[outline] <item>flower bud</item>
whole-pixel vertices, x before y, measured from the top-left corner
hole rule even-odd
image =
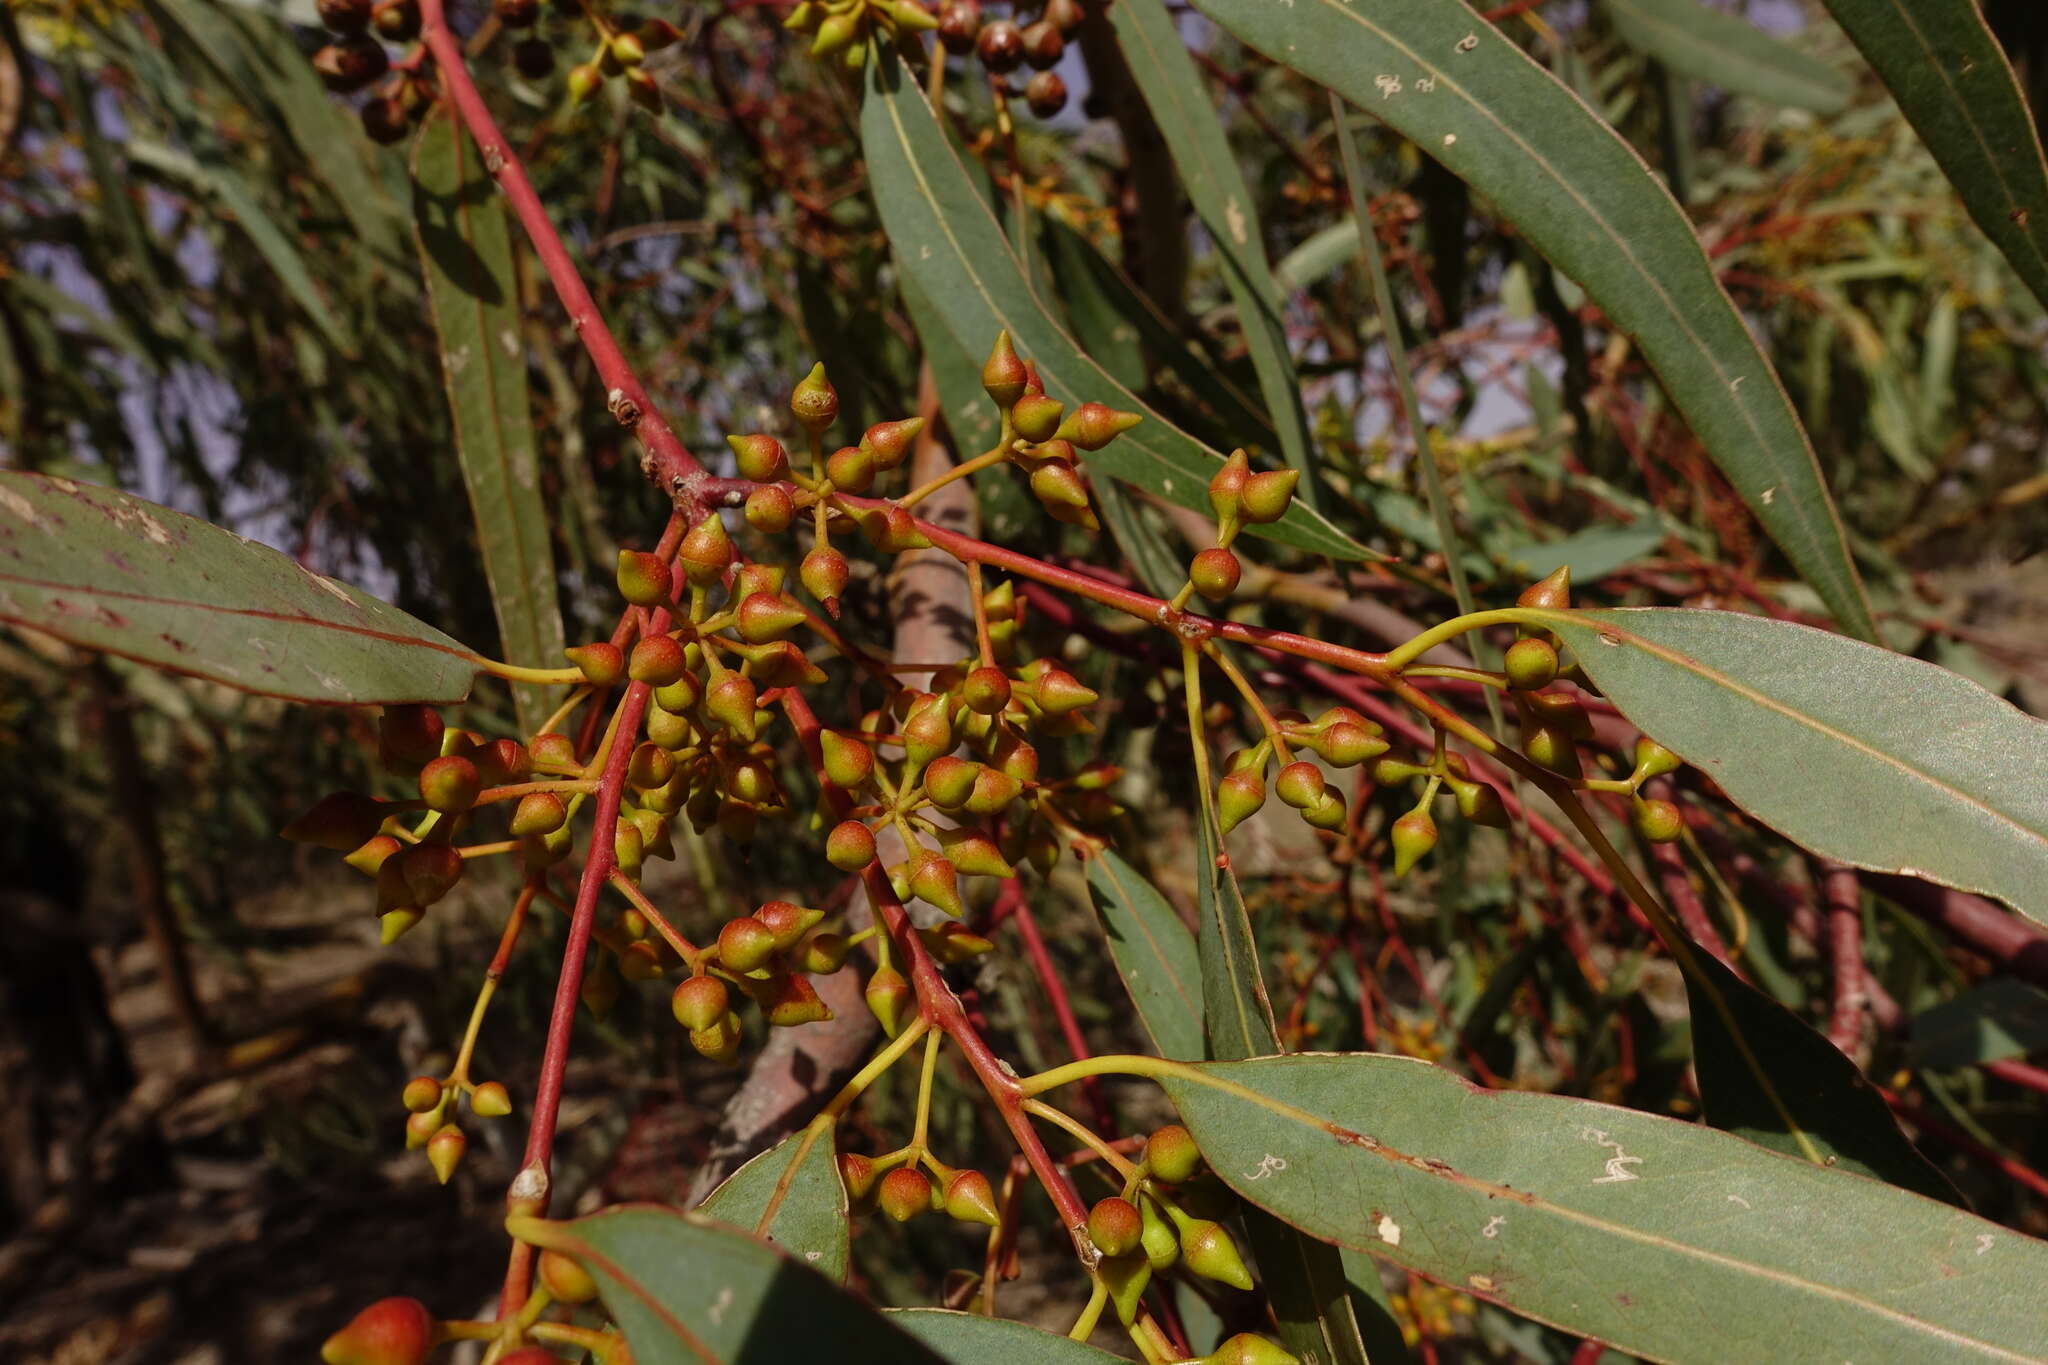
[[[727,443],[734,453],[739,476],[758,483],[774,483],[787,477],[789,468],[786,450],[774,436],[763,434],[727,436]]]
[[[1334,832],[1340,831],[1345,827],[1347,819],[1347,804],[1341,793],[1333,787],[1327,787],[1316,801],[1301,811],[1302,820],[1313,828]]]
[[[287,840],[310,844],[337,852],[352,853],[376,836],[384,818],[384,804],[368,796],[353,792],[336,792],[323,797],[312,807],[285,826],[280,833]]]
[[[827,477],[838,490],[856,494],[866,493],[872,486],[878,471],[873,456],[859,446],[846,446],[832,453],[827,459],[825,468]]]
[[[323,1365],[424,1365],[436,1343],[436,1323],[421,1301],[407,1297],[390,1297],[371,1304],[356,1315],[347,1326],[324,1342],[320,1353]]]
[[[781,534],[794,522],[795,504],[787,491],[778,486],[763,486],[750,493],[743,507],[743,516],[753,529],[765,535]]]
[[[379,759],[384,766],[396,772],[410,773],[440,755],[445,727],[438,713],[425,705],[399,705],[385,708],[380,718],[379,739]]]
[[[1242,514],[1246,522],[1253,524],[1267,524],[1278,521],[1285,514],[1299,480],[1299,470],[1287,469],[1259,473],[1250,476],[1244,486],[1242,497]]]
[[[1023,59],[1023,40],[1021,31],[1015,23],[1005,18],[986,24],[977,38],[976,51],[983,66],[992,74],[1002,75],[1016,69]],[[1008,406],[998,397],[999,405]]]
[[[1049,119],[1060,113],[1068,101],[1068,90],[1063,79],[1054,71],[1039,71],[1027,82],[1024,93],[1027,105],[1033,114],[1040,119]]]
[[[1128,1326],[1134,1322],[1141,1307],[1142,1297],[1153,1275],[1154,1268],[1149,1259],[1141,1254],[1122,1257],[1106,1257],[1097,1264],[1096,1273],[1107,1290],[1120,1320]]]
[[[1562,610],[1570,607],[1570,568],[1565,565],[1523,591],[1518,597],[1517,604],[1523,607]]]
[[[946,1213],[957,1221],[996,1227],[1000,1220],[994,1192],[988,1178],[976,1169],[956,1171],[944,1184],[943,1205]]]
[[[878,1173],[872,1160],[866,1156],[854,1153],[841,1153],[838,1157],[839,1172],[851,1204],[859,1204],[874,1192]]]
[[[806,554],[799,567],[799,578],[807,592],[836,615],[837,600],[843,594],[850,577],[850,568],[844,556],[828,546],[818,546]]]
[[[433,760],[422,767],[418,781],[420,794],[430,810],[446,813],[459,813],[472,807],[481,788],[481,779],[475,764],[468,758],[452,755]]]
[[[838,395],[827,377],[823,362],[817,362],[807,376],[794,387],[790,399],[791,412],[806,430],[816,435],[829,427],[836,418],[839,406]]]
[[[942,855],[930,849],[918,849],[911,857],[909,885],[911,893],[956,919],[964,915],[965,905],[958,891],[958,870]]]
[[[741,916],[728,921],[720,930],[717,940],[718,960],[728,969],[737,973],[753,972],[767,962],[776,950],[774,935],[768,926],[752,916]]]
[[[737,609],[735,627],[741,639],[753,644],[763,644],[780,638],[805,621],[805,612],[768,592],[755,592],[745,598]]]
[[[1081,450],[1091,452],[1102,449],[1123,432],[1135,427],[1143,419],[1138,414],[1119,411],[1097,402],[1089,402],[1081,405],[1066,417],[1055,433],[1056,437],[1067,441]]]
[[[882,1027],[885,1034],[892,1038],[899,1034],[916,1007],[913,991],[906,979],[895,968],[882,966],[872,974],[864,990],[865,1002]]]
[[[1492,785],[1483,782],[1448,779],[1447,784],[1452,788],[1460,814],[1473,823],[1496,828],[1506,828],[1509,824],[1509,817],[1497,791]]]
[[[598,1292],[595,1281],[580,1263],[563,1253],[544,1248],[538,1257],[537,1278],[555,1300],[569,1305],[588,1303],[596,1297]]]
[[[833,1012],[824,1003],[806,977],[790,972],[782,972],[773,977],[754,995],[770,1027],[796,1027],[833,1018]]]
[[[1023,783],[1007,773],[983,766],[976,776],[974,788],[964,805],[965,812],[973,815],[990,816],[998,814],[1022,793]]]
[[[722,1019],[708,1029],[690,1031],[687,1036],[692,1048],[707,1059],[723,1064],[729,1064],[736,1059],[742,1037],[742,1031],[738,1016],[728,1011]]]
[[[1087,1223],[1089,1237],[1105,1257],[1125,1257],[1140,1249],[1142,1244],[1142,1216],[1135,1205],[1119,1197],[1111,1196],[1099,1200],[1090,1211]]]
[[[599,688],[613,686],[625,673],[625,655],[618,647],[608,642],[595,642],[589,644],[566,648],[563,653],[582,673],[587,681]]]
[[[1275,792],[1287,805],[1304,810],[1315,804],[1323,794],[1326,784],[1321,771],[1312,763],[1305,760],[1298,760],[1283,767],[1275,779]]]
[[[379,915],[379,933],[381,946],[389,947],[418,924],[423,918],[422,912],[414,908],[398,908]]]
[[[878,423],[867,429],[860,442],[860,449],[868,454],[877,470],[884,471],[896,468],[908,457],[925,424],[924,418],[910,418]]]
[[[372,0],[317,0],[316,11],[321,24],[339,36],[351,36],[361,33],[369,26],[372,16]]]
[[[824,918],[824,910],[800,906],[788,901],[776,900],[765,903],[756,910],[754,917],[769,928],[773,936],[777,951],[786,951],[793,947],[804,934]]]
[[[1142,1219],[1141,1243],[1148,1263],[1155,1272],[1163,1271],[1175,1264],[1181,1253],[1179,1238],[1154,1198],[1141,1194],[1138,1202]]]
[[[896,1222],[903,1223],[931,1210],[933,1190],[929,1178],[918,1168],[906,1166],[894,1169],[883,1177],[877,1192],[877,1202],[882,1211]]]
[[[389,68],[388,55],[381,43],[365,34],[358,34],[320,48],[310,60],[313,68],[330,90],[340,94],[350,94],[362,89],[383,76]]]
[[[1248,457],[1242,448],[1232,452],[1209,483],[1208,492],[1211,507],[1220,525],[1227,528],[1241,519],[1243,494],[1250,477]]]
[[[939,38],[946,51],[953,55],[962,56],[974,50],[981,23],[980,8],[977,0],[950,0],[939,13]]]
[[[1321,735],[1315,746],[1317,752],[1334,766],[1345,767],[1354,766],[1385,753],[1389,746],[1381,735],[1379,726],[1371,722],[1360,724],[1344,721],[1332,725]]]
[[[975,780],[983,765],[951,755],[944,755],[932,761],[925,770],[923,784],[926,795],[942,809],[955,810],[963,806],[972,794]]]
[[[1065,48],[1064,36],[1057,26],[1042,18],[1023,30],[1025,60],[1034,70],[1043,71],[1056,66],[1060,60]]]
[[[671,1006],[673,1017],[686,1029],[695,1032],[714,1028],[730,1008],[730,993],[724,982],[718,978],[706,975],[691,977],[678,984],[672,995]]]
[[[1064,462],[1053,461],[1042,465],[1031,473],[1029,483],[1034,496],[1050,510],[1064,507],[1085,509],[1088,505],[1087,484],[1078,471]]]
[[[1215,1351],[1201,1360],[1197,1365],[1300,1365],[1299,1358],[1267,1338],[1253,1333],[1240,1333],[1221,1343]]]
[[[985,391],[1000,409],[1008,410],[1024,395],[1029,378],[1028,370],[1014,350],[1008,330],[999,333],[982,372],[982,383]],[[999,20],[982,30],[979,46],[984,62],[988,62],[989,33],[999,29],[1007,29],[1009,37],[1021,50],[1021,38],[1014,24]],[[1005,40],[998,38],[997,46],[1007,46]],[[1009,65],[1016,65],[1014,56]]]
[[[461,1129],[453,1124],[445,1124],[426,1143],[427,1160],[439,1183],[445,1185],[450,1179],[466,1153],[467,1140]]]
[[[949,921],[927,928],[921,928],[917,931],[921,940],[934,958],[945,965],[958,965],[993,951],[994,945],[992,941],[973,932],[958,922]]]
[[[735,551],[720,514],[713,512],[701,520],[685,535],[678,548],[677,556],[685,571],[688,581],[695,587],[711,587],[719,583],[735,558]]]
[[[1583,771],[1577,750],[1570,737],[1560,727],[1545,723],[1523,727],[1522,746],[1527,756],[1538,765],[1552,772],[1568,778],[1579,778]]]
[[[1590,717],[1577,697],[1566,693],[1533,693],[1520,696],[1518,700],[1527,714],[1539,722],[1558,729],[1573,740],[1590,741],[1595,737]]]
[[[1510,687],[1525,691],[1535,691],[1547,686],[1557,676],[1558,658],[1555,648],[1546,639],[1527,637],[1516,641],[1507,651],[1505,657],[1505,671]]]
[[[814,974],[830,974],[838,971],[843,966],[850,951],[850,945],[844,936],[832,933],[816,933],[800,944],[797,955],[799,969]]]
[[[593,61],[581,64],[571,69],[566,79],[567,93],[572,104],[582,104],[594,95],[604,79],[599,63]]]
[[[705,694],[704,709],[707,715],[718,721],[742,740],[753,742],[757,733],[756,711],[757,689],[752,681],[739,673],[727,670],[714,681]]]
[[[840,871],[851,873],[860,871],[873,862],[876,856],[876,846],[874,837],[869,827],[859,820],[847,820],[836,825],[828,836],[826,847],[827,861]]]
[[[1212,547],[1195,554],[1189,569],[1189,578],[1198,593],[1206,600],[1216,604],[1225,601],[1235,592],[1241,578],[1241,565],[1236,555],[1230,550],[1222,547]]]
[[[684,648],[674,637],[664,634],[645,637],[635,643],[627,660],[626,673],[632,680],[660,687],[674,682],[685,674],[688,665]]]
[[[1163,1126],[1148,1136],[1145,1147],[1145,1160],[1150,1173],[1171,1184],[1179,1184],[1191,1179],[1200,1171],[1202,1164],[1200,1151],[1188,1130],[1181,1124]]]
[[[1634,751],[1635,767],[1630,780],[1639,783],[1676,771],[1683,764],[1678,755],[1646,736],[1638,737]]]
[[[418,1076],[409,1081],[403,1089],[401,1099],[403,1107],[411,1114],[429,1113],[440,1107],[445,1092],[441,1080],[428,1076]]]
[[[408,1151],[421,1150],[442,1125],[443,1120],[437,1105],[435,1110],[414,1113],[409,1115],[405,1125],[405,1146]]]
[[[1232,1238],[1221,1225],[1209,1220],[1188,1220],[1180,1229],[1181,1248],[1188,1268],[1198,1274],[1246,1291],[1252,1290],[1253,1282]]]
[[[1248,769],[1226,775],[1219,784],[1217,800],[1220,829],[1225,836],[1263,807],[1266,797],[1265,783],[1256,771]]]
[[[871,779],[875,763],[873,750],[865,741],[842,732],[826,730],[820,733],[822,764],[826,777],[835,785],[847,791],[857,791]]]
[[[510,822],[510,832],[516,837],[545,835],[562,827],[567,819],[567,808],[561,797],[552,792],[529,793],[521,799]]]
[[[1404,876],[1417,862],[1434,848],[1438,838],[1437,828],[1428,811],[1418,808],[1408,812],[1394,821],[1390,836],[1395,855],[1394,872],[1396,877]]]
[[[953,749],[955,741],[953,728],[944,698],[933,696],[914,705],[902,724],[900,731],[909,760],[913,766],[929,763]]]
[[[470,1095],[471,1112],[482,1118],[495,1118],[509,1115],[512,1111],[512,1103],[506,1087],[501,1083],[492,1081],[478,1084]]]
[[[1060,427],[1064,409],[1063,404],[1047,395],[1039,393],[1025,395],[1017,400],[1012,409],[1012,423],[1016,434],[1024,440],[1035,443],[1048,441],[1054,438]]]
[[[1047,668],[1034,682],[1031,695],[1041,711],[1051,716],[1059,716],[1091,706],[1100,699],[1098,693],[1082,684],[1070,672],[1057,668]]]
[[[671,581],[668,563],[660,555],[629,550],[620,550],[615,578],[621,595],[629,603],[640,606],[659,606],[668,601]]]
[[[447,844],[424,842],[408,847],[396,856],[391,865],[403,879],[407,893],[406,904],[416,908],[424,908],[440,900],[461,880],[465,862],[457,850]]]
[[[1631,805],[1631,824],[1637,834],[1646,841],[1653,843],[1666,843],[1676,841],[1684,831],[1683,819],[1677,807],[1669,800],[1636,798]]]
[[[982,666],[969,673],[962,686],[961,695],[970,710],[982,715],[998,715],[1009,705],[1012,689],[1009,679],[1002,669],[992,666]]]

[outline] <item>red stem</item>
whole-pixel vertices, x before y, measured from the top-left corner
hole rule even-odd
[[[1823,892],[1827,907],[1827,945],[1832,977],[1832,1007],[1825,1034],[1840,1050],[1854,1058],[1861,1045],[1868,1000],[1862,938],[1861,885],[1857,870],[1840,864],[1828,864],[1823,877]]]

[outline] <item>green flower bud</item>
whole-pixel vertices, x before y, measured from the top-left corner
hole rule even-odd
[[[1438,830],[1428,811],[1418,808],[1407,813],[1395,820],[1390,836],[1395,855],[1394,873],[1396,877],[1404,876],[1423,857],[1434,848],[1438,838]]]
[[[1518,597],[1517,604],[1522,607],[1564,610],[1570,607],[1570,569],[1565,564],[1537,583],[1524,590]]]
[[[871,976],[864,990],[865,1002],[888,1036],[894,1038],[899,1034],[916,1008],[914,993],[906,979],[894,967],[878,967]]]
[[[481,779],[475,764],[469,759],[456,754],[433,759],[421,768],[418,781],[420,795],[430,810],[446,813],[457,813],[468,810],[473,804],[481,789]]]
[[[1505,670],[1509,685],[1519,690],[1535,691],[1549,685],[1556,677],[1558,662],[1556,650],[1546,639],[1531,637],[1518,640],[1506,650]]]
[[[712,976],[694,976],[683,981],[676,987],[671,1000],[672,1013],[679,1024],[693,1032],[712,1028],[723,1018],[730,1006],[730,994],[724,982]]]
[[[1635,766],[1631,780],[1639,785],[1643,782],[1675,771],[1683,764],[1678,755],[1646,736],[1638,737],[1634,750]]]
[[[1285,514],[1299,480],[1299,470],[1288,469],[1264,472],[1250,476],[1244,486],[1242,497],[1242,514],[1246,522],[1253,524],[1266,524],[1278,521]]]
[[[1260,809],[1266,800],[1265,783],[1256,771],[1249,769],[1229,774],[1220,781],[1218,791],[1218,813],[1221,832],[1226,835]]]
[[[1206,1220],[1190,1220],[1179,1229],[1182,1252],[1189,1269],[1202,1276],[1248,1291],[1254,1287],[1249,1272],[1230,1235],[1220,1224]]]
[[[763,434],[726,437],[728,444],[735,454],[739,476],[758,483],[775,483],[787,477],[789,468],[786,450],[774,436]]]
[[[933,1191],[929,1178],[919,1169],[907,1166],[896,1168],[883,1177],[877,1191],[877,1203],[881,1210],[894,1221],[904,1223],[931,1210]]]
[[[1179,1238],[1155,1199],[1142,1193],[1138,1201],[1143,1222],[1141,1240],[1147,1261],[1154,1272],[1162,1272],[1176,1263],[1181,1253]]]
[[[1631,824],[1637,834],[1646,841],[1654,843],[1666,843],[1675,841],[1681,836],[1684,826],[1683,818],[1676,806],[1667,800],[1642,798],[1638,796],[1631,803]]]
[[[1083,403],[1065,418],[1055,433],[1056,437],[1070,442],[1081,450],[1092,452],[1101,449],[1123,432],[1135,427],[1142,419],[1138,414],[1118,411],[1096,402]]]
[[[876,856],[875,838],[868,826],[858,820],[846,820],[835,826],[828,836],[826,848],[827,862],[842,872],[858,872],[873,862]]]
[[[766,963],[776,950],[775,938],[768,926],[752,916],[741,916],[728,921],[720,930],[717,940],[718,960],[729,970],[742,974],[754,971]]]
[[[714,512],[702,519],[685,535],[678,548],[677,556],[691,585],[702,588],[718,585],[734,560],[736,552],[719,514]]]
[[[506,1087],[499,1082],[486,1082],[477,1085],[471,1094],[470,1107],[472,1112],[482,1118],[504,1117],[512,1112],[512,1103]]]
[[[1184,1126],[1173,1124],[1158,1129],[1146,1139],[1145,1160],[1150,1173],[1171,1184],[1180,1184],[1193,1178],[1202,1168],[1201,1154],[1192,1136]]]
[[[999,408],[1008,410],[1024,395],[1029,379],[1029,372],[1014,350],[1008,330],[999,333],[982,373],[983,389]]]
[[[453,1124],[445,1124],[426,1143],[427,1160],[439,1183],[445,1185],[451,1178],[466,1153],[467,1141],[461,1130]]]
[[[970,710],[982,715],[999,715],[1009,704],[1012,688],[1008,677],[999,667],[985,666],[974,669],[963,682],[960,694]]]
[[[752,528],[765,535],[775,535],[787,530],[794,520],[795,506],[788,492],[778,486],[763,486],[750,493],[743,507],[743,516]]]
[[[1231,550],[1221,547],[1212,547],[1195,554],[1189,569],[1189,578],[1198,593],[1207,601],[1218,603],[1228,600],[1235,591],[1241,579],[1241,563]]]
[[[1305,760],[1298,760],[1283,767],[1275,779],[1275,791],[1282,801],[1295,808],[1304,810],[1316,804],[1324,793],[1326,782],[1319,768]]]
[[[752,742],[757,736],[756,704],[757,691],[753,682],[737,672],[727,671],[719,676],[707,690],[704,701],[704,711],[742,740]]]
[[[944,1184],[943,1207],[949,1216],[958,1221],[994,1227],[999,1224],[1000,1218],[993,1188],[985,1175],[975,1170],[962,1170],[954,1173]]]
[[[1220,526],[1232,527],[1241,519],[1243,493],[1250,477],[1248,456],[1241,448],[1232,452],[1210,482],[1208,488],[1209,501]]]
[[[827,377],[823,363],[819,362],[793,389],[790,400],[791,411],[801,425],[812,434],[823,432],[836,419],[839,403],[837,394]],[[825,39],[826,30],[831,28],[835,19],[848,16],[835,16],[820,26],[819,38],[822,43]]]
[[[444,1095],[443,1083],[434,1077],[418,1076],[409,1081],[402,1090],[401,1101],[404,1108],[411,1114],[429,1113],[441,1107]]]
[[[1017,435],[1027,441],[1035,443],[1053,440],[1060,427],[1065,405],[1047,395],[1040,393],[1021,396],[1012,407],[1012,422]]]
[[[1142,1248],[1142,1216],[1135,1205],[1119,1197],[1112,1196],[1099,1200],[1090,1210],[1087,1225],[1090,1238],[1104,1256],[1115,1258],[1127,1257]]]
[[[876,469],[886,471],[897,467],[908,457],[914,447],[915,440],[924,428],[924,418],[910,418],[874,424],[862,437],[860,447],[872,457]]]

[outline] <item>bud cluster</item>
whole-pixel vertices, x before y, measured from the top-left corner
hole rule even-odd
[[[994,86],[1007,95],[1010,75],[1027,66],[1033,74],[1026,79],[1023,92],[1026,103],[1038,118],[1049,119],[1061,112],[1069,99],[1066,84],[1053,68],[1060,64],[1068,44],[1084,18],[1079,0],[1047,0],[1033,21],[1017,13],[984,21],[980,0],[946,0],[938,12],[937,26],[941,51],[934,59],[943,60],[943,55],[975,56]]]
[[[1382,727],[1348,707],[1332,706],[1311,722],[1298,712],[1281,711],[1274,714],[1276,733],[1228,757],[1216,797],[1220,829],[1225,835],[1264,806],[1267,796],[1264,769],[1275,758],[1279,740],[1294,749],[1307,750],[1337,768],[1353,767],[1387,752]],[[1342,792],[1327,782],[1320,767],[1306,758],[1295,758],[1281,765],[1272,785],[1276,794],[1312,827],[1330,832],[1344,829],[1348,809]]]
[[[859,70],[866,64],[871,40],[891,44],[897,37],[931,31],[939,26],[939,20],[917,0],[800,0],[782,26],[789,31],[812,36],[811,53],[818,58],[838,57],[848,70]]]
[[[412,45],[420,35],[421,19],[418,0],[317,0],[317,15],[335,39],[312,54],[311,65],[329,89],[340,94],[353,94],[383,83],[381,89],[361,105],[360,116],[366,135],[385,146],[397,142],[421,119],[436,97],[432,64],[422,49],[413,48],[394,66],[385,44]]]
[[[989,1227],[999,1226],[1000,1215],[992,1183],[978,1170],[952,1168],[939,1161],[920,1145],[915,1144],[875,1158],[853,1153],[842,1153],[837,1160],[852,1214],[863,1217],[878,1210],[897,1224],[908,1222],[927,1213],[943,1213],[955,1221]]]

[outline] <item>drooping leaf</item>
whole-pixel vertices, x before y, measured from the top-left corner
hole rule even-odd
[[[940,1309],[894,1309],[885,1311],[882,1317],[955,1365],[1070,1365],[1113,1365],[1121,1359],[1099,1349],[1027,1323]]]
[[[1074,343],[1033,295],[996,219],[974,189],[914,79],[909,79],[900,59],[888,54],[872,62],[860,121],[872,191],[900,269],[918,282],[925,301],[967,355],[984,355],[999,331],[1008,328],[1021,355],[1035,362],[1048,393],[1070,404],[1094,400],[1142,413],[1146,420],[1104,449],[1085,458],[1089,469],[1133,482],[1185,507],[1206,509],[1206,484],[1223,456],[1177,428],[1123,387]],[[1284,544],[1344,559],[1366,558],[1369,553],[1299,501],[1279,523],[1252,529]]]
[[[1481,1090],[1432,1065],[1390,1056],[1321,1054],[1200,1066],[1201,1080],[1171,1075],[1162,1080],[1212,1166],[1238,1193],[1310,1233],[1358,1249],[1625,1352],[1668,1362],[1804,1362],[2035,1359],[2042,1343],[2034,1288],[2048,1271],[2048,1246],[1966,1213],[1865,1178],[1783,1157],[1711,1129],[1592,1102],[1525,1092]]]
[[[1827,8],[1871,64],[1952,183],[1975,222],[2001,250],[2036,297],[2048,305],[2048,166],[2034,120],[2003,49],[1987,26],[1977,0],[1826,0]]]
[[[1684,213],[1628,145],[1550,74],[1458,0],[1402,0],[1401,4],[1349,3],[1345,0],[1197,0],[1199,9],[1258,52],[1330,87],[1393,126],[1490,200],[1534,246],[1585,289],[1619,328],[1633,337],[1705,447],[1794,565],[1848,630],[1874,638],[1873,619],[1813,450],[1769,363],[1716,279]]]
[[[1597,686],[1640,728],[1710,776],[1742,808],[1822,856],[1870,869],[1907,874],[1999,897],[2038,921],[2048,914],[2048,727],[1958,675],[1936,666],[1806,626],[1726,612],[1651,608],[1542,614],[1543,623],[1560,633]]]
[[[1761,29],[1740,14],[1713,9],[1695,0],[1602,0],[1622,40],[1685,76],[1770,103],[1831,114],[1845,107],[1852,92],[1851,83],[1834,68]]]
[[[221,528],[121,492],[39,475],[0,471],[0,621],[44,631],[71,643],[219,682],[248,691],[314,703],[456,702],[465,697],[478,670],[477,656],[443,633],[348,585],[312,572],[287,556]]]
[[[802,1129],[746,1162],[705,1198],[698,1211],[768,1240],[835,1282],[844,1281],[849,1257],[849,1230],[846,1192],[837,1170],[835,1142],[829,1125]]]
[[[1183,1061],[1204,1056],[1202,969],[1194,938],[1166,898],[1116,853],[1105,850],[1088,862],[1088,882],[1116,967],[1137,1009],[1139,1019],[1162,1056]]]
[[[437,109],[422,126],[413,154],[415,230],[441,351],[441,370],[453,417],[455,441],[506,659],[524,666],[549,666],[559,661],[564,642],[548,523],[534,439],[509,229],[499,197],[474,143],[450,112]],[[532,734],[554,704],[544,690],[531,685],[512,688],[520,729]]]
[[[1357,258],[1359,247],[1357,219],[1347,217],[1316,232],[1284,257],[1274,268],[1275,280],[1283,290],[1303,289]]]
[[[1934,1068],[1960,1068],[1988,1061],[2022,1058],[2048,1049],[2048,993],[2035,986],[2007,977],[1998,977],[1916,1015],[1911,1026],[1913,1058],[1919,1066]]]
[[[514,1216],[506,1224],[523,1240],[576,1257],[597,1281],[605,1305],[626,1335],[637,1365],[749,1365],[816,1360],[875,1365],[932,1365],[942,1359],[846,1291],[758,1240],[700,1216],[652,1206],[625,1205],[607,1209],[567,1223]]]
[[[1706,982],[1687,981],[1694,1058],[1704,1115],[1713,1126],[1775,1151],[1873,1177],[1937,1200],[1961,1205],[1962,1199],[1944,1175],[1902,1132],[1888,1104],[1848,1056],[1787,1008],[1738,977],[1709,953],[1692,955]],[[1709,984],[1724,1004],[1749,1053],[1767,1067],[1771,1094],[1763,1089],[1722,1013],[1705,994]]]
[[[1122,0],[1109,8],[1109,19],[1132,75],[1173,158],[1182,185],[1215,246],[1266,408],[1276,431],[1283,460],[1303,474],[1298,493],[1313,507],[1321,506],[1317,460],[1284,327],[1282,296],[1269,267],[1255,200],[1235,160],[1216,109],[1174,20],[1161,0]]]

